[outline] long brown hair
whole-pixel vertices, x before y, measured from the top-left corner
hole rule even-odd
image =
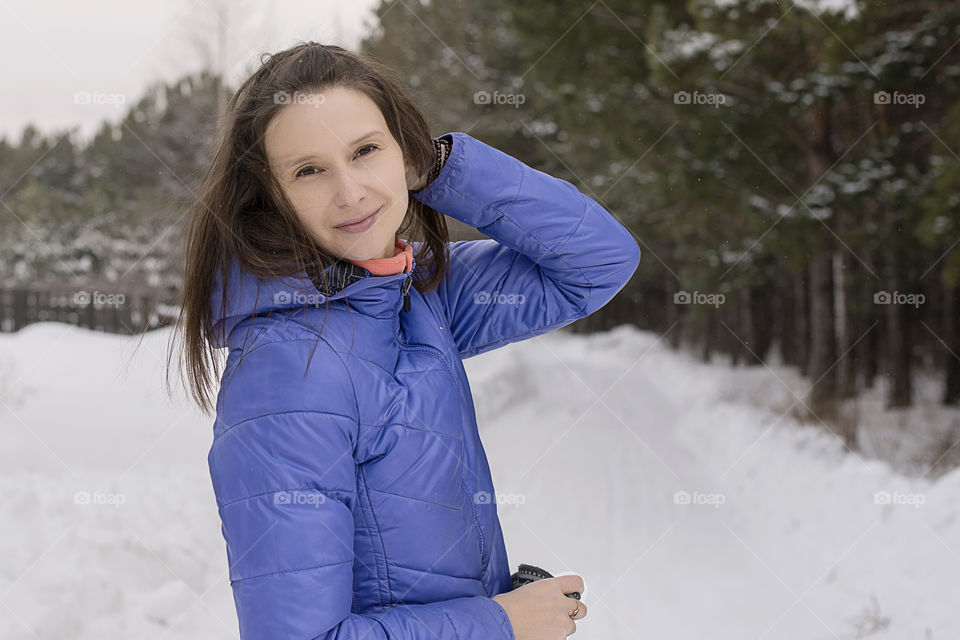
[[[319,273],[339,257],[326,254],[302,224],[270,169],[264,142],[267,126],[286,104],[276,96],[316,92],[335,87],[356,89],[375,102],[403,153],[404,160],[424,175],[435,160],[435,150],[425,116],[393,71],[367,55],[351,52],[338,46],[302,42],[291,48],[261,57],[261,67],[243,83],[229,101],[218,128],[213,159],[187,213],[184,282],[179,296],[180,310],[173,336],[183,335],[181,359],[194,401],[208,414],[214,409],[211,397],[219,377],[219,349],[213,345],[211,299],[216,292],[226,304],[229,260],[236,259],[242,268],[261,279],[284,277],[302,272]],[[443,215],[410,197],[406,216],[397,232],[418,243],[413,286],[422,294],[436,287],[446,273],[448,231]],[[168,356],[167,385],[173,348],[172,342]],[[218,270],[222,289],[214,292]]]

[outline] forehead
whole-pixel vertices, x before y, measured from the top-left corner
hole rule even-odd
[[[375,130],[385,134],[388,130],[382,114],[374,102],[364,93],[351,89],[336,87],[316,92],[297,94],[284,94],[283,99],[289,101],[268,124],[264,140],[268,154],[279,162],[289,157],[311,152],[321,158],[324,154],[336,154],[350,146],[359,138]]]

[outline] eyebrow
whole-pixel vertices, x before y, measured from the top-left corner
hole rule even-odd
[[[373,130],[359,137],[355,140],[347,144],[348,148],[354,146],[366,139],[379,135],[383,135],[382,130]],[[306,154],[288,162],[286,165],[287,169],[292,167],[315,157],[313,154]]]

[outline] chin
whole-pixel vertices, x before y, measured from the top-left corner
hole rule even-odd
[[[395,240],[395,236],[379,237],[372,235],[368,238],[359,239],[354,243],[350,243],[341,250],[335,253],[346,260],[359,261],[382,257],[381,253],[389,241],[392,245]]]

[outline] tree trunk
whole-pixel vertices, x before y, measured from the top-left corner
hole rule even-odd
[[[664,286],[666,294],[666,301],[667,305],[664,331],[670,329],[670,334],[668,338],[669,343],[674,351],[679,349],[683,339],[686,319],[682,317],[678,304],[674,301],[674,296],[677,291],[677,283],[670,273],[664,273]]]
[[[879,369],[878,355],[879,345],[879,337],[883,330],[883,324],[882,319],[878,323],[871,328],[869,332],[860,342],[857,347],[861,354],[858,358],[858,361],[861,365],[864,388],[873,389]]]
[[[857,296],[853,286],[854,258],[848,251],[837,255],[834,264],[834,270],[838,324],[837,324],[838,354],[844,354],[837,366],[839,382],[838,394],[840,398],[852,398],[857,392],[856,376],[856,359],[858,351],[849,347],[861,336],[856,330],[860,328],[857,320],[859,316],[853,306]]]
[[[910,326],[908,314],[908,306],[893,299],[894,294],[899,291],[898,287],[901,281],[898,277],[892,277],[889,283],[890,287],[887,293],[890,298],[885,310],[885,315],[887,322],[887,337],[890,386],[887,404],[887,408],[899,408],[911,406],[912,390],[910,360],[911,343],[909,334]]]
[[[737,295],[738,315],[738,323],[737,328],[741,343],[739,347],[743,357],[743,361],[747,364],[762,364],[762,354],[757,352],[758,347],[757,332],[754,315],[755,314],[753,289],[745,286],[739,290]]]
[[[793,316],[795,330],[790,337],[793,342],[792,351],[795,355],[799,373],[805,377],[808,373],[808,356],[810,345],[810,329],[808,303],[808,279],[801,275],[794,280],[793,293]]]
[[[787,366],[797,364],[790,350],[792,346],[790,337],[794,331],[794,326],[791,288],[783,286],[782,279],[777,279],[773,288],[772,325],[771,323],[772,339],[778,346],[780,361]]]
[[[943,403],[947,405],[955,405],[960,404],[960,325],[960,287],[950,286],[944,286],[944,318],[943,337],[945,345],[945,386]]]
[[[755,346],[752,347],[761,363],[768,359],[773,337],[774,325],[772,308],[775,302],[775,295],[773,287],[766,283],[761,286],[752,289],[752,299],[751,312],[754,331]]]
[[[885,333],[885,322],[881,307],[874,303],[874,291],[867,291],[869,297],[861,301],[864,309],[863,316],[865,324],[864,329],[868,326],[873,326],[857,346],[860,353],[858,357],[863,378],[863,388],[868,389],[873,389],[880,371],[881,353],[881,338]],[[881,254],[877,253],[873,258],[873,264],[882,264]]]
[[[716,339],[717,323],[715,314],[704,314],[704,333],[702,355],[703,362],[708,363],[711,361],[716,346]]]
[[[837,357],[835,330],[834,300],[832,266],[832,253],[827,249],[811,257],[809,270],[810,274],[810,347],[808,373],[813,385],[808,406],[818,416],[825,421],[836,413],[837,389],[836,363]]]

